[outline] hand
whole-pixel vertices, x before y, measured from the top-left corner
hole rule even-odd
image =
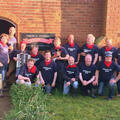
[[[30,82],[30,78],[27,77],[26,79],[29,83]]]
[[[9,47],[10,52],[11,51],[13,50],[13,46],[11,44]]]
[[[75,78],[70,79],[72,80],[73,83],[75,80]]]
[[[37,80],[36,83],[37,84],[39,85],[40,84],[40,80]]]
[[[76,66],[79,62],[75,62]]]
[[[55,87],[55,82],[53,82],[51,86],[54,87]]]
[[[59,60],[62,60],[62,57],[60,56],[55,59]]]
[[[87,54],[84,52],[82,52],[81,55],[84,56]]]
[[[44,85],[45,85],[45,84],[44,80],[41,80],[41,84]]]
[[[94,86],[98,85],[98,81],[96,80],[92,82],[93,87]]]
[[[0,67],[4,66],[3,65],[0,61]]]
[[[17,57],[13,57],[13,58],[16,62],[18,60]]]
[[[85,86],[89,84],[88,83],[85,79],[83,82],[84,87]]]
[[[112,83],[116,83],[117,82],[113,79],[112,79],[108,82]]]
[[[68,82],[67,81],[66,86],[70,86],[70,82]]]

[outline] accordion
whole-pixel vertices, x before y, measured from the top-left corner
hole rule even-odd
[[[17,54],[17,59],[16,68],[20,68],[22,66],[28,62],[26,61],[32,57],[28,54],[26,53],[19,53],[21,54]]]

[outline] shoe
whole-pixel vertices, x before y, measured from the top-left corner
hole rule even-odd
[[[110,97],[105,98],[106,100],[111,101],[113,99]]]
[[[120,97],[120,94],[118,94],[116,95]]]
[[[96,97],[93,93],[91,96],[92,98],[96,98]]]

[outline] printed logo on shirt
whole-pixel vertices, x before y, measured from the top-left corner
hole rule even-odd
[[[88,53],[92,51],[87,49],[86,49],[82,50],[86,53]]]
[[[112,53],[114,52],[110,51],[109,50],[109,54],[114,54]],[[105,54],[108,53],[108,51],[105,51]]]
[[[91,71],[83,70],[84,73],[87,74],[91,73]]]
[[[74,74],[74,72],[72,71],[67,71],[68,74]]]
[[[77,49],[73,48],[68,48],[68,50],[72,52],[73,51]]]
[[[112,71],[112,69],[108,69],[104,68],[102,69],[106,72],[108,72]]]
[[[32,75],[31,73],[27,73],[26,75],[25,73],[26,77],[28,77]]]
[[[35,62],[39,60],[39,58],[32,58],[36,61]]]
[[[49,67],[43,67],[43,69],[47,71],[48,70],[53,69]]]

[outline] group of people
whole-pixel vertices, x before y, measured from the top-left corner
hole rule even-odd
[[[49,50],[44,51],[44,55],[39,52],[39,46],[36,44],[32,44],[31,47],[31,51],[27,51],[26,48],[27,45],[25,41],[21,41],[20,46],[20,50],[17,50],[16,47],[17,41],[14,36],[15,32],[15,28],[11,27],[9,31],[9,35],[5,34],[1,34],[0,39],[0,66],[2,75],[2,79],[4,80],[7,70],[9,74],[9,61],[18,61],[17,57],[18,56],[16,55],[21,53],[26,54],[26,53],[30,55],[30,57],[27,61],[27,63],[23,63],[21,67],[16,69],[16,83],[19,84],[25,84],[30,86],[33,82],[37,88],[40,84],[43,86],[45,93],[51,94],[52,88],[60,89],[62,90],[64,95],[66,95],[71,91],[73,97],[75,97],[78,93],[79,90],[83,96],[89,95],[94,98],[96,97],[96,94],[102,96],[105,94],[106,86],[108,86],[109,93],[107,99],[110,100],[114,97],[115,85],[117,83],[118,96],[120,96],[120,51],[119,47],[118,49],[112,46],[112,40],[107,38],[105,40],[106,44],[103,48],[99,48],[93,43],[95,42],[95,38],[92,34],[88,34],[87,36],[86,43],[80,48],[78,44],[74,41],[74,35],[70,34],[67,39],[67,43],[63,45],[61,45],[61,39],[58,37],[55,38],[53,42],[54,43],[54,47]]]

